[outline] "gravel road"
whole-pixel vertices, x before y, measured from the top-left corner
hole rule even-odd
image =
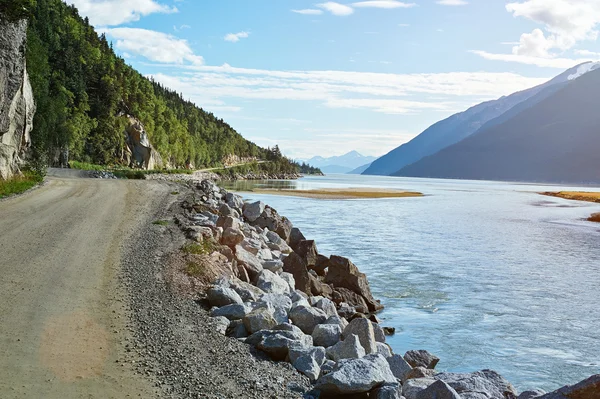
[[[216,333],[205,311],[194,301],[173,293],[166,282],[166,258],[181,242],[178,229],[172,225],[166,226],[153,225],[152,221],[172,217],[177,208],[173,184],[163,182],[87,179],[80,172],[51,169],[47,184],[18,197],[0,201],[0,391],[0,398],[125,398],[129,397],[218,398],[268,398],[301,397],[309,382],[286,363],[274,363],[242,343]]]

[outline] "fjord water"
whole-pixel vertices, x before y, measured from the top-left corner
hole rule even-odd
[[[468,372],[488,368],[500,372],[520,390],[535,388],[550,390],[579,381],[600,371],[600,225],[585,221],[589,214],[600,211],[600,205],[541,196],[537,192],[575,189],[566,187],[468,181],[332,175],[325,177],[307,177],[295,182],[270,182],[267,186],[284,186],[301,190],[314,188],[379,187],[420,191],[426,195],[421,198],[327,200],[244,193],[245,198],[264,201],[292,220],[309,239],[315,239],[320,253],[347,256],[368,276],[373,293],[386,307],[381,316],[384,325],[396,327],[396,334],[387,340],[397,354],[412,349],[427,349],[442,358],[437,369],[456,372]],[[575,190],[595,190],[588,187]]]

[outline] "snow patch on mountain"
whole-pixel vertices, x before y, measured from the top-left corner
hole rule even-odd
[[[580,65],[575,73],[568,76],[568,80],[574,80],[590,72],[599,68],[600,68],[600,61],[596,62],[591,62]]]

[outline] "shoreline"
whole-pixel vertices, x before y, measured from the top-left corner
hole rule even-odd
[[[317,199],[375,199],[398,198],[408,198],[423,197],[423,193],[417,192],[404,191],[370,188],[351,188],[333,189],[328,189],[295,190],[279,189],[254,189],[250,191],[236,191],[242,193],[246,192],[259,194],[289,196]]]
[[[548,196],[570,200],[577,201],[589,202],[594,203],[600,203],[600,192],[577,192],[562,191],[558,192],[544,192],[540,193],[541,195]],[[586,220],[591,222],[600,223],[600,213],[594,213]]]
[[[327,258],[319,254],[315,242],[307,239],[274,209],[261,202],[247,203],[239,196],[218,187],[211,180],[181,187],[181,195],[174,197],[168,211],[160,216],[174,220],[175,224],[152,226],[164,237],[156,236],[158,243],[170,236],[171,248],[160,245],[160,255],[146,279],[161,274],[165,280],[154,282],[186,305],[177,305],[178,313],[183,309],[204,328],[197,335],[201,343],[217,340],[219,349],[209,355],[217,365],[231,362],[231,345],[235,345],[244,365],[249,356],[265,365],[263,371],[245,370],[244,366],[236,368],[235,384],[251,375],[266,373],[265,378],[284,372],[287,382],[293,373],[302,379],[295,383],[274,383],[271,389],[279,392],[278,397],[296,397],[315,398],[350,393],[364,393],[364,397],[417,399],[421,392],[441,389],[458,397],[468,397],[485,385],[487,397],[500,399],[545,398],[539,395],[519,396],[511,384],[495,372],[488,370],[471,373],[438,373],[435,369],[438,358],[425,350],[409,351],[405,355],[395,354],[385,342],[385,335],[394,333],[381,327],[375,314],[383,308],[371,295],[367,279],[349,259],[334,256]],[[218,395],[231,392],[215,384],[199,385],[191,380],[195,388],[187,391]],[[586,389],[600,378],[596,376],[581,383]],[[160,330],[165,330],[160,314],[154,322]],[[246,391],[238,386],[239,391],[264,397],[252,389]],[[160,346],[152,344],[153,353],[160,353]],[[214,377],[218,382],[222,376],[217,373]],[[350,385],[344,383],[350,375]]]

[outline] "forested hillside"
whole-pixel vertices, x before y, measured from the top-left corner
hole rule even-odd
[[[245,139],[223,120],[183,99],[181,95],[145,78],[116,55],[105,36],[97,34],[86,18],[81,18],[76,8],[57,0],[2,0],[2,7],[13,15],[29,16],[27,55],[27,66],[37,105],[32,140],[36,156],[47,156],[51,164],[57,162],[59,155],[68,151],[71,160],[103,164],[119,164],[125,159],[125,140],[124,131],[127,121],[121,114],[131,114],[143,123],[153,145],[170,167],[179,168],[192,165],[197,167],[218,165],[228,155],[266,159],[270,152]],[[282,157],[280,163],[290,163]]]

